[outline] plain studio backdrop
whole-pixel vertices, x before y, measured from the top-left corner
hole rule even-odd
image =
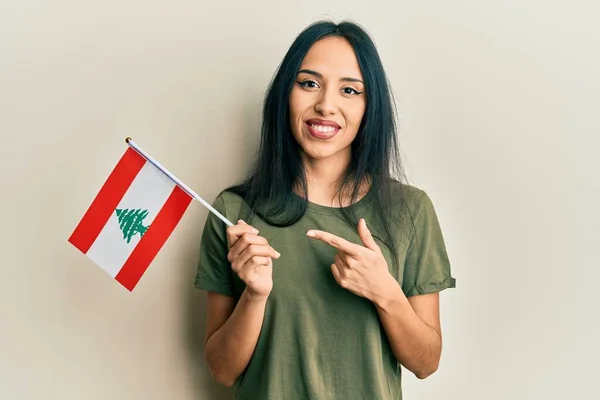
[[[248,2],[148,1],[1,0],[0,5],[0,227],[0,317],[0,399],[229,399],[232,393],[212,382],[202,355],[205,327],[204,294],[193,288],[201,232],[208,211],[198,202],[193,203],[132,294],[128,292],[66,241],[125,149],[127,135],[208,201],[244,175],[257,147],[263,94],[275,70],[295,36],[310,23],[322,18],[353,19],[366,27],[376,41],[395,94],[399,112],[400,141],[411,183],[425,190],[434,199],[458,286],[440,294],[445,346],[439,371],[422,382],[404,370],[405,399],[538,399],[591,398],[596,391],[600,304],[594,293],[600,281],[598,199],[600,192],[596,151],[600,142],[600,44],[597,18],[600,8],[591,1],[357,1]]]

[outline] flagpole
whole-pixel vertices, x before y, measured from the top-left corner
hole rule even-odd
[[[188,187],[159,163],[155,160],[149,155],[140,148],[129,136],[125,140],[127,144],[149,161],[151,163],[164,173],[178,185],[186,192],[195,199],[201,203],[212,212],[226,224],[229,226],[234,226],[231,222],[195,192]]]

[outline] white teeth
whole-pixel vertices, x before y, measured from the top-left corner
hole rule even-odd
[[[311,126],[312,128],[322,133],[329,133],[334,131],[335,129],[334,127],[330,126],[312,125]]]

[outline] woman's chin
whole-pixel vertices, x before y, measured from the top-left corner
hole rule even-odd
[[[337,157],[340,157],[345,150],[349,152],[350,150],[349,148],[345,149],[339,149],[328,146],[322,144],[320,145],[313,145],[303,146],[303,156],[310,160],[325,160]]]

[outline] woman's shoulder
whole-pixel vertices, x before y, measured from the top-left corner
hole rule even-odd
[[[418,205],[419,202],[428,197],[427,193],[423,188],[407,183],[395,180],[391,181],[390,189],[392,198],[399,200],[402,204],[413,208]]]
[[[416,218],[425,221],[429,221],[433,219],[437,219],[437,211],[434,202],[426,189],[411,184],[396,182],[392,185],[392,192],[396,199],[402,199],[394,201],[396,210],[401,211],[408,211],[412,219]]]
[[[244,201],[240,195],[231,190],[227,188],[220,191],[216,197],[216,201],[220,201],[228,205],[233,205],[234,204],[241,203]]]
[[[215,209],[228,218],[233,218],[237,219],[246,203],[242,197],[236,193],[228,189],[223,189],[218,193],[214,199],[211,204]]]

